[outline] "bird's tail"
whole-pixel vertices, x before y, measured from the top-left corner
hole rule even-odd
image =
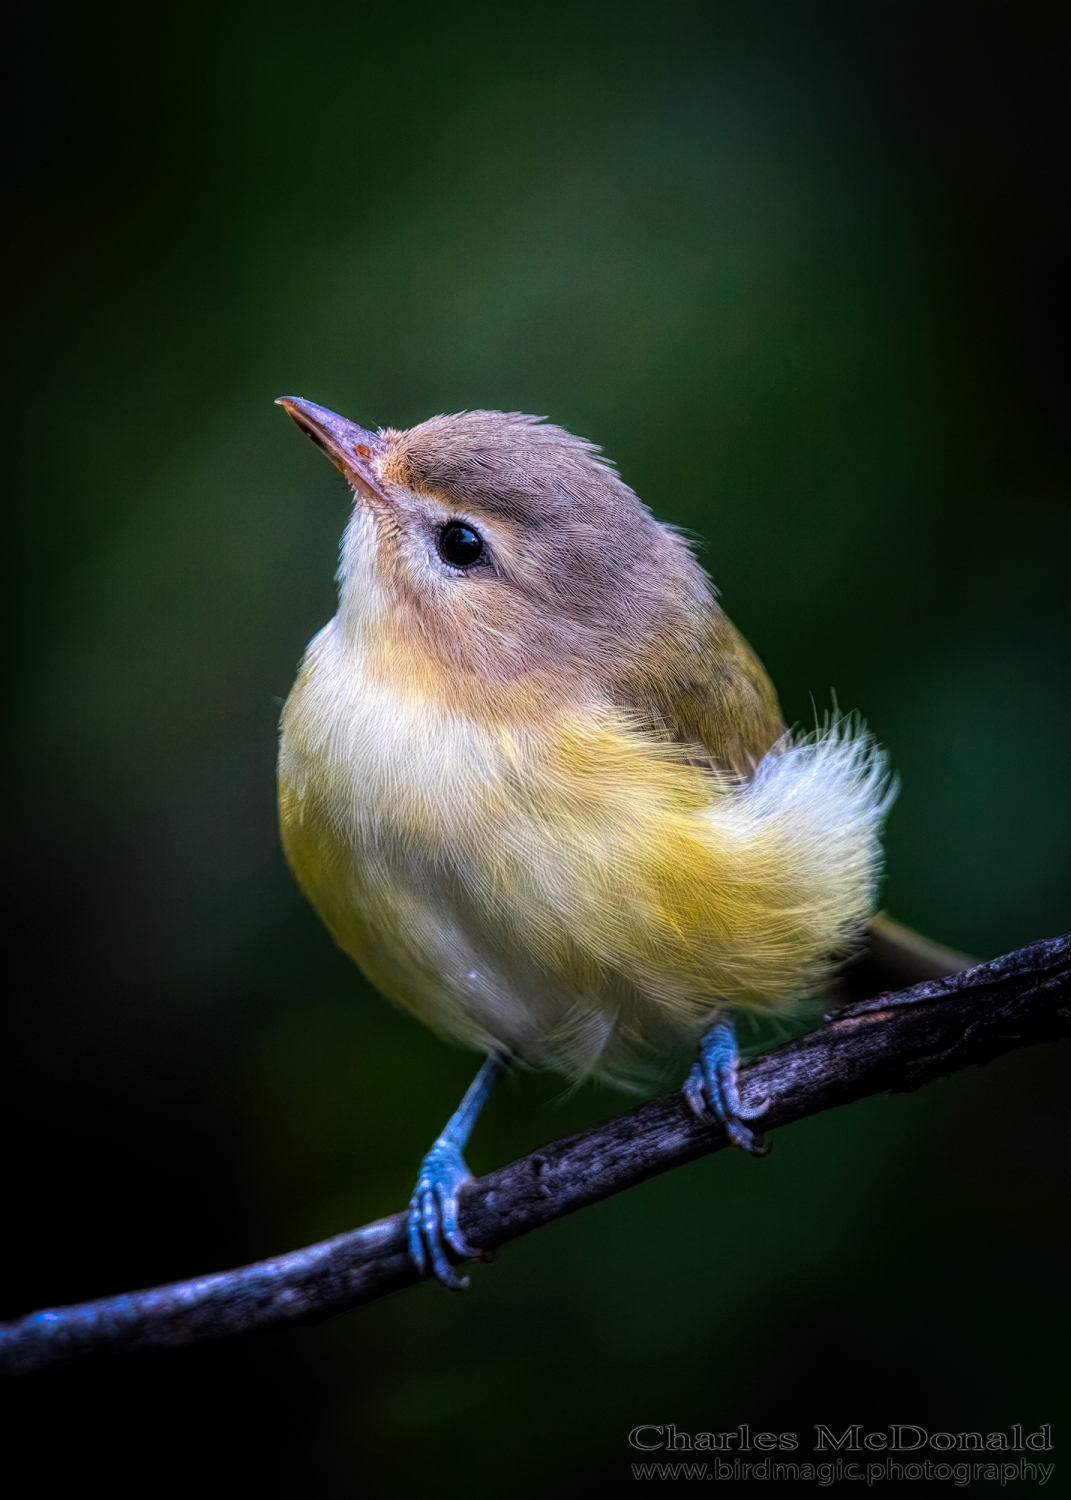
[[[927,980],[938,979],[973,966],[978,960],[971,956],[939,944],[882,913],[878,913],[869,921],[861,954],[839,977],[838,986],[845,1001],[868,998],[880,993],[908,987]]]

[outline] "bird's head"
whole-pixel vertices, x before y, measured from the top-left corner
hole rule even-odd
[[[691,647],[714,606],[708,582],[679,533],[658,522],[591,443],[531,416],[486,410],[439,416],[411,429],[369,431],[310,401],[286,397],[279,402],[345,476],[354,491],[355,507],[341,547],[339,619],[343,629],[393,643],[448,688],[452,680],[493,687],[530,679],[628,682],[658,671],[667,653]]]

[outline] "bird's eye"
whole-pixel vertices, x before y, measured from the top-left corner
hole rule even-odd
[[[469,567],[478,560],[484,549],[483,540],[477,531],[465,523],[453,521],[446,524],[440,532],[439,543],[440,552],[445,561],[457,567]]]

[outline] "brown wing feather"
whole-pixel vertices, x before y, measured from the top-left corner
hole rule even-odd
[[[775,690],[756,654],[716,604],[712,611],[709,631],[699,652],[677,652],[659,676],[646,682],[642,706],[652,719],[677,742],[701,748],[711,765],[747,778],[784,731]],[[862,938],[860,953],[830,990],[830,999],[839,1003],[953,973],[970,966],[976,960],[936,943],[879,912],[872,917]]]
[[[784,731],[776,691],[757,656],[721,609],[711,602],[708,628],[698,648],[676,650],[660,664],[660,670],[645,681],[633,701],[670,737],[683,744],[700,747],[704,759],[720,770],[747,777]]]

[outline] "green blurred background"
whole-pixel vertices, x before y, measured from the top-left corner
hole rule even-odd
[[[280,857],[273,808],[274,726],[304,644],[330,613],[346,486],[271,402],[298,393],[376,426],[479,405],[540,412],[602,444],[655,512],[704,536],[703,560],[778,684],[788,717],[808,723],[834,690],[888,745],[904,787],[888,829],[887,907],[941,940],[985,956],[1071,927],[1067,405],[1068,10],[1057,4],[577,3],[568,5],[38,6],[7,32],[6,515],[8,994],[2,1026],[4,1181],[2,1315],[239,1264],[395,1211],[475,1067],[370,993],[305,906]],[[49,1475],[101,1476],[157,1494],[171,1481],[291,1494],[567,1495],[631,1486],[627,1432],[638,1422],[810,1429],[813,1422],[911,1422],[942,1429],[1067,1424],[1068,1052],[1049,1046],[908,1096],[871,1101],[783,1132],[767,1163],[722,1153],[510,1246],[461,1298],[429,1285],[320,1326],[69,1373],[4,1393],[9,1454],[31,1450]],[[479,1124],[468,1159],[478,1172],[626,1106],[623,1098],[528,1075],[501,1089]]]

